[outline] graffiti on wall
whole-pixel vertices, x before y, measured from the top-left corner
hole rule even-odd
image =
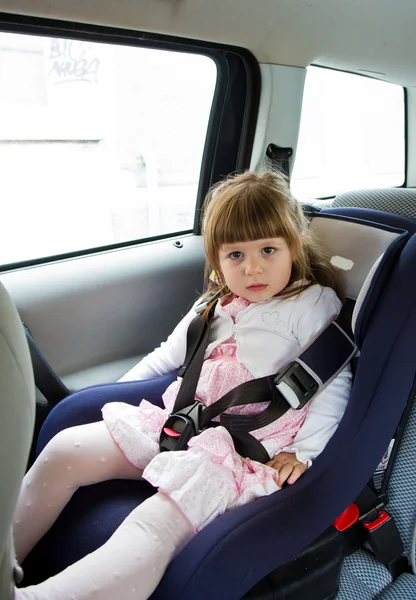
[[[49,59],[50,63],[49,76],[53,78],[55,84],[59,84],[73,82],[82,82],[97,83],[100,64],[100,60],[94,52],[94,48],[90,43],[74,40],[51,39]]]

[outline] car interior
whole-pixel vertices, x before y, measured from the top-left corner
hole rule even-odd
[[[231,173],[268,167],[285,171],[321,243],[331,256],[348,257],[354,268],[342,271],[351,308],[349,319],[358,352],[353,359],[354,383],[346,414],[329,444],[297,484],[223,515],[197,535],[171,564],[153,595],[154,600],[194,599],[385,600],[416,598],[416,480],[412,466],[416,441],[415,386],[416,364],[416,211],[414,33],[416,6],[410,0],[333,3],[329,0],[274,2],[175,0],[63,3],[58,0],[0,0],[0,198],[0,358],[2,517],[0,556],[0,598],[13,599],[13,583],[21,578],[14,565],[11,520],[23,474],[49,440],[63,428],[100,419],[103,403],[114,400],[138,404],[143,397],[156,404],[176,373],[143,382],[117,382],[138,361],[163,341],[204,290],[205,264],[200,218],[204,198],[210,186]],[[103,544],[132,509],[155,491],[147,482],[116,481],[79,489],[56,523],[25,561],[23,585],[39,583]]]

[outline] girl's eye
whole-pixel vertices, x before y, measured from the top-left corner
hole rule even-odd
[[[241,258],[242,256],[242,252],[236,251],[229,253],[229,258],[231,258],[233,260],[237,260]]]
[[[275,248],[271,247],[264,247],[262,251],[263,254],[269,255],[273,254],[276,250]]]

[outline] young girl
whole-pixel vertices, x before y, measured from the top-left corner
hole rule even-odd
[[[227,430],[221,426],[207,429],[190,440],[188,451],[159,452],[160,431],[172,410],[181,380],[173,382],[164,395],[165,410],[143,400],[138,408],[117,402],[104,405],[102,422],[70,428],[56,435],[44,449],[24,479],[15,517],[14,529],[17,558],[21,562],[53,523],[78,487],[114,478],[145,479],[159,490],[156,494],[133,510],[106,544],[59,574],[38,585],[15,590],[16,600],[146,599],[152,594],[169,563],[199,530],[226,511],[278,490],[285,482],[293,484],[323,449],[335,430],[344,412],[350,389],[350,372],[347,367],[326,389],[301,410],[290,410],[278,420],[251,433],[263,444],[271,460],[262,464],[239,455]],[[340,311],[339,288],[335,271],[311,237],[301,208],[291,196],[286,179],[278,173],[246,173],[229,178],[213,188],[207,197],[203,225],[205,248],[209,270],[215,272],[214,281],[209,281],[208,292],[220,291],[195,397],[207,406],[241,383],[275,373]],[[197,302],[166,341],[123,377],[123,381],[146,379],[162,375],[180,367],[185,359],[187,329],[196,314]],[[228,409],[234,413],[253,415],[264,410],[267,402]]]

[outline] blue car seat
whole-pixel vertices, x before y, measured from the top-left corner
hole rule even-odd
[[[365,485],[394,433],[414,382],[416,365],[405,358],[416,354],[416,235],[402,249],[397,247],[387,263],[378,268],[378,286],[358,318],[361,351],[350,400],[341,424],[323,452],[296,485],[225,514],[201,531],[186,547],[170,566],[151,600],[213,600],[238,600],[264,576],[287,561],[316,538],[356,497]],[[104,483],[78,490],[52,529],[38,545],[25,564],[25,584],[50,576],[102,544],[131,510],[154,490],[144,482],[121,482]],[[76,393],[59,403],[48,417],[39,435],[38,452],[60,430],[69,426],[99,420],[102,405],[111,400],[124,401],[137,405],[143,397],[160,403],[160,395],[173,378],[173,374],[159,380],[98,386]],[[377,221],[381,214],[366,210],[365,217]],[[411,220],[401,222],[414,234],[415,222]]]

